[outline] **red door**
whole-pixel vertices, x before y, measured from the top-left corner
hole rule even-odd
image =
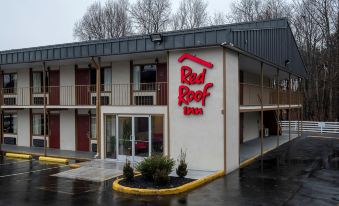
[[[60,103],[60,75],[59,70],[51,70],[53,71],[49,71],[49,104],[52,105],[59,105]]]
[[[156,87],[157,91],[157,105],[166,105],[167,103],[167,64],[165,63],[159,63],[157,66],[157,83]]]
[[[78,115],[77,118],[77,150],[82,151],[89,151],[89,147],[90,141],[89,143],[90,129],[90,116],[88,115]]]
[[[49,146],[50,148],[54,148],[59,149],[60,147],[60,118],[59,114],[50,114],[49,117]]]
[[[90,103],[90,73],[88,69],[77,69],[76,72],[75,82],[76,86],[75,90],[76,92],[76,104],[79,105],[89,105]]]

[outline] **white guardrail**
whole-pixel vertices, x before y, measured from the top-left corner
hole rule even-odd
[[[334,133],[339,134],[339,122],[326,122],[308,121],[292,121],[290,122],[291,126],[291,130],[296,131],[298,131],[298,122],[300,125],[300,129],[305,132],[309,132],[326,133]],[[288,130],[289,126],[289,121],[280,121],[280,124],[282,128],[282,130]]]

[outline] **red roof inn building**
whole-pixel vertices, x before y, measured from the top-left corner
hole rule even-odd
[[[113,39],[64,44],[4,51],[0,51],[1,87],[1,150],[77,158],[97,158],[123,161],[127,158],[136,161],[148,156],[159,154],[177,158],[181,149],[186,151],[189,167],[193,169],[213,171],[223,169],[229,172],[239,167],[240,163],[247,159],[246,154],[255,149],[257,155],[266,148],[260,149],[260,143],[267,144],[272,140],[276,145],[287,141],[299,134],[299,128],[295,125],[283,128],[278,123],[282,120],[300,120],[302,108],[302,80],[306,72],[295,41],[286,18],[274,20],[234,24]]]

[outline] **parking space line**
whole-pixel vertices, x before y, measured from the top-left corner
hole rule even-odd
[[[36,170],[29,171],[20,173],[18,173],[7,175],[0,176],[0,178],[3,178],[8,177],[21,175],[26,174],[32,173],[45,171],[49,170],[54,169],[65,167],[68,165],[64,165],[66,166],[61,166],[48,168]]]
[[[18,161],[14,162],[4,163],[0,164],[0,166],[7,165],[16,164],[26,162],[33,161],[35,160],[24,160],[22,161]]]

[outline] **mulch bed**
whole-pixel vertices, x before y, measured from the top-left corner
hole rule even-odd
[[[152,182],[148,180],[147,180],[141,176],[135,176],[133,181],[128,181],[124,179],[119,182],[119,184],[127,187],[143,189],[167,189],[177,187],[188,183],[194,181],[194,179],[186,178],[174,177],[170,177],[170,178],[169,182],[165,185],[158,186],[156,185]]]

